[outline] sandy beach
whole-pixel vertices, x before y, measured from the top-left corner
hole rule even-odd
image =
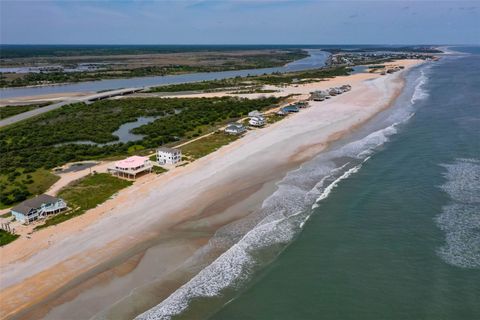
[[[298,99],[307,98],[310,91],[346,84],[352,85],[352,91],[323,102],[310,102],[311,107],[263,129],[250,131],[242,138],[184,167],[179,167],[160,176],[150,175],[138,180],[133,186],[123,190],[112,199],[80,216],[53,227],[33,233],[29,238],[23,237],[0,249],[0,318],[23,319],[83,319],[98,315],[116,319],[131,318],[156,304],[189,279],[221,251],[205,257],[200,250],[220,227],[246,216],[260,206],[265,198],[275,190],[275,183],[289,171],[321,152],[333,141],[354,130],[387,107],[403,88],[403,71],[385,76],[376,74],[362,73],[301,85],[289,86],[272,94],[280,96],[296,94]],[[143,296],[150,290],[152,297],[110,307],[127,296],[135,297],[135,289],[143,287]],[[395,61],[407,69],[422,62],[417,60]],[[50,191],[54,194],[69,180],[64,180]],[[76,179],[84,173],[70,173],[70,179]],[[216,92],[200,96],[226,95]],[[147,286],[155,282],[156,288]],[[107,167],[103,162],[98,168]]]

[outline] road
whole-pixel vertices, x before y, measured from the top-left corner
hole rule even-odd
[[[89,102],[108,98],[121,95],[131,94],[142,90],[146,88],[129,88],[107,91],[87,96],[77,98],[73,98],[56,103],[29,111],[4,119],[0,120],[0,127],[4,127],[35,116],[54,110],[66,105],[78,102]]]

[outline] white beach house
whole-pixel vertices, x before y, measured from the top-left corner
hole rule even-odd
[[[248,117],[263,117],[263,114],[257,110],[254,110],[248,113]]]
[[[63,199],[44,194],[25,201],[19,204],[11,209],[11,213],[15,218],[18,221],[22,223],[27,224],[36,220],[44,218],[48,215],[57,213],[62,211],[66,209],[67,205]]]
[[[113,174],[124,178],[128,178],[135,179],[138,174],[145,172],[152,172],[153,165],[148,157],[137,156],[133,156],[123,160],[115,162],[114,167],[108,168],[108,171]]]
[[[253,116],[255,117],[250,117],[249,124],[256,127],[260,127],[264,125],[265,123],[265,118],[264,120],[263,116]]]
[[[164,165],[168,164],[173,165],[181,161],[181,150],[172,148],[160,147],[162,148],[157,149],[157,162],[162,165]]]
[[[236,135],[238,135],[246,131],[246,130],[245,126],[239,123],[230,123],[225,129],[224,131],[229,134]]]

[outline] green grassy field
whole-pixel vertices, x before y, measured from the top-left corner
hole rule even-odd
[[[269,124],[271,124],[282,120],[286,118],[288,116],[283,116],[275,114],[268,114],[266,117],[266,122]]]
[[[221,147],[228,144],[233,141],[238,139],[241,136],[229,135],[222,132],[216,132],[216,133],[190,143],[181,147],[182,154],[193,160],[200,158],[219,149]]]
[[[0,246],[3,246],[13,241],[19,237],[19,235],[12,234],[4,230],[0,230]]]
[[[34,195],[38,195],[43,193],[60,178],[59,177],[44,169],[38,169],[33,172],[27,173],[22,169],[18,169],[6,174],[0,174],[0,209],[7,208],[20,202]]]
[[[118,178],[106,173],[100,173],[98,174],[93,174],[74,182],[63,189],[59,192],[58,196],[66,201],[71,210],[67,212],[53,216],[45,221],[45,223],[36,227],[35,229],[39,229],[54,225],[80,215],[102,203],[109,199],[113,195],[123,188],[130,186],[132,182]]]
[[[168,170],[162,167],[158,166],[153,166],[153,172],[157,174],[159,174],[167,172]]]

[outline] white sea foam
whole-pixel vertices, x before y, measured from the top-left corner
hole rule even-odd
[[[140,315],[135,319],[148,320],[170,319],[186,310],[193,299],[218,296],[227,288],[234,288],[242,284],[246,280],[263,264],[270,261],[259,261],[257,253],[262,250],[276,248],[277,255],[301,230],[315,208],[332,193],[333,189],[342,181],[359,171],[365,161],[369,160],[374,151],[389,141],[390,136],[398,132],[398,126],[411,118],[414,114],[410,106],[404,106],[386,120],[385,127],[369,134],[360,139],[320,154],[314,159],[304,164],[296,170],[289,172],[282,181],[277,184],[277,190],[263,202],[260,212],[244,221],[238,221],[218,231],[212,242],[219,241],[229,242],[235,240],[234,244],[213,262],[157,306]],[[425,82],[421,85],[417,84],[419,89]]]
[[[203,297],[212,297],[220,295],[222,290],[228,287],[235,287],[240,284],[252,274],[257,266],[257,262],[254,257],[255,251],[278,245],[287,245],[302,228],[312,212],[308,208],[316,205],[328,197],[339,182],[349,177],[360,169],[364,161],[368,160],[372,150],[387,141],[387,136],[397,131],[389,127],[371,134],[360,140],[333,151],[322,154],[312,161],[291,172],[278,184],[278,188],[274,194],[265,200],[262,206],[263,219],[252,229],[245,234],[240,240],[188,282],[160,304],[137,317],[142,320],[169,319],[185,310],[192,299]],[[362,162],[355,166],[349,161],[340,166],[335,167],[335,163],[330,160],[340,156],[349,157],[354,160],[361,158]]]
[[[445,244],[437,251],[441,258],[448,263],[459,267],[470,268],[480,268],[480,161],[475,159],[456,159],[455,163],[443,165],[446,169],[445,177],[448,181],[440,187],[451,197],[451,203],[443,207],[441,213],[436,219],[438,225],[446,233],[446,239]]]
[[[417,79],[415,87],[414,92],[410,101],[412,105],[416,103],[418,101],[426,99],[429,95],[427,90],[425,88],[425,84],[427,83],[428,79],[427,73],[429,68],[425,67],[421,69],[420,73],[420,77]]]

